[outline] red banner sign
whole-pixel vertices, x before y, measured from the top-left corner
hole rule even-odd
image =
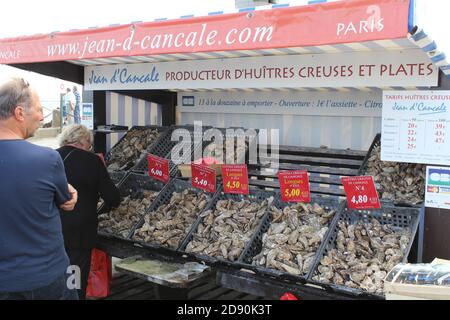
[[[224,193],[237,194],[241,194],[248,195],[249,193],[248,171],[246,165],[222,165],[222,177],[223,181]]]
[[[169,171],[169,162],[167,159],[161,158],[151,154],[147,154],[148,164],[148,172],[149,176],[155,179],[163,182],[166,183],[168,182],[170,178]]]
[[[131,24],[78,31],[64,32],[0,40],[0,64],[6,64],[118,57],[184,53],[224,51],[233,50],[254,50],[327,45],[376,40],[406,38],[408,32],[409,0],[360,0],[358,1],[341,1],[303,6],[246,12],[153,22]]]
[[[381,207],[376,189],[373,178],[372,176],[359,176],[355,177],[343,177],[342,180],[346,195],[347,198],[348,208],[354,210],[378,209]]]
[[[203,165],[191,164],[192,180],[192,186],[199,189],[203,190],[207,192],[214,193],[216,192],[216,174],[215,170]]]
[[[308,203],[311,201],[310,196],[310,192],[308,172],[306,171],[283,171],[278,173],[280,188],[281,193],[283,202],[304,202]]]

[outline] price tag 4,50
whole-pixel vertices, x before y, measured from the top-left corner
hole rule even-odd
[[[347,198],[348,208],[352,210],[380,209],[381,208],[377,192],[375,186],[374,181],[372,176],[359,176],[355,177],[343,177],[342,181]]]
[[[224,193],[235,194],[239,194],[248,195],[249,191],[248,172],[247,167],[244,163],[244,165],[223,165],[221,166],[223,181]]]
[[[310,196],[310,192],[308,172],[306,171],[300,171],[283,171],[278,173],[281,194],[283,202],[303,202],[308,203],[311,201]]]
[[[191,164],[192,180],[192,186],[199,189],[203,190],[207,192],[214,193],[216,192],[216,174],[215,170],[203,165]]]
[[[148,175],[153,178],[162,182],[166,183],[168,182],[170,178],[169,171],[169,162],[167,159],[161,158],[151,154],[147,154],[148,166]]]

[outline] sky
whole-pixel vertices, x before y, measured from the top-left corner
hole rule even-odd
[[[62,2],[51,0],[17,0],[15,1],[3,1],[0,13],[0,39],[42,33],[107,26],[111,24],[124,24],[136,21],[151,21],[158,18],[175,18],[185,15],[205,15],[209,12],[218,11],[231,12],[235,11],[235,0],[127,0],[123,1],[113,0],[81,0]],[[437,44],[439,49],[448,55],[450,61],[450,38],[448,34],[449,27],[445,24],[450,8],[450,0],[417,0],[418,24]],[[59,92],[71,84],[62,80],[36,75],[10,67],[0,65],[0,82],[13,75],[21,76],[29,79],[30,83],[36,83],[38,90],[42,91],[47,88],[41,96],[41,100],[58,100]],[[304,4],[308,0],[279,0],[278,3]]]

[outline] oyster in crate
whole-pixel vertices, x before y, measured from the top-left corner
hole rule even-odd
[[[387,273],[396,265],[402,261],[410,240],[409,228],[400,228],[389,225],[381,225],[378,220],[372,219],[369,223],[359,222],[352,224],[342,221],[338,223],[338,230],[335,248],[329,250],[325,256],[321,259],[320,264],[312,280],[327,283],[333,283],[346,286],[351,288],[364,290],[370,293],[383,294],[383,280]]]
[[[424,202],[426,166],[421,164],[416,164],[389,162],[383,162],[380,158],[381,146],[376,146],[373,150],[368,161],[366,175],[370,175],[374,177],[374,182],[381,199],[417,204]]]
[[[264,199],[261,203],[252,202],[248,200],[236,201],[228,199],[218,201],[214,210],[205,211],[202,215],[203,219],[186,248],[186,252],[197,253],[232,261],[237,261],[244,249],[245,245],[250,239],[260,222],[273,198]]]
[[[115,171],[123,169],[126,170],[135,165],[146,153],[147,148],[158,138],[160,134],[158,130],[154,129],[146,129],[142,130],[135,130],[129,131],[123,139],[119,143],[119,144],[112,149],[110,156],[107,162],[108,170]]]
[[[296,275],[303,275],[307,274],[313,262],[317,250],[325,236],[328,230],[328,226],[336,211],[332,209],[324,208],[316,203],[312,205],[308,204],[299,203],[279,209],[275,207],[271,208],[273,220],[268,230],[262,237],[262,251],[253,258],[253,264],[255,265],[278,270]],[[326,272],[330,273],[327,268]]]
[[[219,143],[213,142],[209,144],[204,148],[203,153],[204,157],[212,157],[218,159],[220,164],[237,164],[245,161],[245,155],[249,147],[248,138],[244,139],[240,139],[225,137],[225,140]]]
[[[102,232],[123,237],[126,238],[135,224],[138,223],[141,218],[154,199],[155,199],[159,192],[148,190],[143,190],[142,193],[143,197],[138,199],[134,199],[129,196],[123,199],[119,207],[108,212],[99,215],[99,224],[98,229]]]
[[[185,237],[196,220],[199,214],[206,206],[209,199],[206,194],[192,192],[194,191],[186,190],[181,193],[174,192],[168,204],[164,204],[160,206],[153,212],[146,214],[144,218],[144,224],[135,231],[133,238],[150,244],[154,243],[176,249],[180,243]]]

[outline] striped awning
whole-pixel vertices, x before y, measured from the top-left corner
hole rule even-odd
[[[40,35],[0,40],[0,63],[9,64],[35,62],[32,55],[29,61],[16,61],[13,54],[5,55],[6,50],[20,52],[20,45],[41,47],[61,45],[59,38],[69,41],[76,39],[89,39],[108,33],[112,34],[125,30],[135,31],[142,27],[148,31],[158,28],[181,26],[189,31],[192,26],[203,26],[208,23],[217,23],[222,24],[226,21],[240,24],[244,31],[255,17],[263,21],[272,21],[281,32],[272,38],[279,37],[275,45],[242,45],[235,49],[231,46],[224,47],[216,46],[219,50],[204,50],[200,47],[191,48],[182,48],[177,52],[165,52],[145,54],[135,54],[141,51],[109,55],[74,59],[63,55],[59,58],[38,58],[44,61],[63,61],[82,66],[92,66],[132,64],[173,61],[222,59],[250,57],[329,54],[359,52],[405,51],[420,48],[427,54],[431,62],[450,78],[450,66],[446,60],[445,54],[439,51],[435,42],[430,39],[423,30],[415,26],[414,0],[376,0],[346,1],[331,0],[327,1],[306,1],[304,6],[292,6],[285,4],[240,9],[235,12],[210,12],[208,16],[198,17],[186,15],[173,19],[163,18],[150,22],[137,21],[126,25],[116,24],[100,28],[93,27],[86,30],[72,30],[68,32],[54,32],[49,35]],[[334,14],[344,21],[354,17],[366,17],[367,22],[372,21],[372,31],[362,35],[352,34],[359,27],[348,24],[344,24],[345,31],[349,30],[350,36],[325,34],[319,32],[317,37],[323,36],[323,41],[318,40],[316,45],[291,45],[297,43],[301,44],[309,42],[300,38],[306,35],[295,36],[283,34],[283,23],[292,23],[292,31],[303,26],[297,19],[306,15],[317,23],[317,29],[324,29],[328,19],[314,20],[313,16],[323,18],[327,15]],[[231,91],[319,91],[338,91],[345,92],[354,90],[371,91],[383,90],[426,89],[421,87],[375,87],[310,88],[305,87],[296,89],[288,88],[224,89]],[[377,34],[377,30],[373,28],[376,18],[383,22],[383,33]],[[370,31],[368,25],[359,26],[360,30]],[[389,12],[394,8],[398,8],[397,12]],[[313,24],[305,27],[314,28]],[[200,91],[207,89],[189,90]]]

